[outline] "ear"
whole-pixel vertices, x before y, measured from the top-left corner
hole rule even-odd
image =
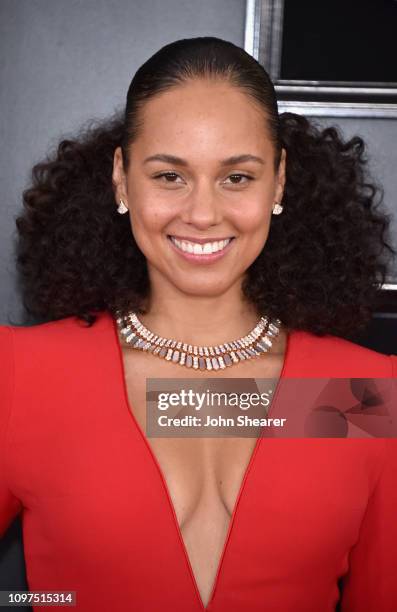
[[[121,198],[127,206],[128,201],[127,184],[127,178],[124,171],[123,164],[123,159],[121,147],[116,147],[114,154],[113,167],[112,180],[114,188],[116,202],[118,203]]]
[[[286,179],[286,151],[283,147],[281,155],[280,161],[277,173],[277,181],[275,201],[281,203],[283,197]]]

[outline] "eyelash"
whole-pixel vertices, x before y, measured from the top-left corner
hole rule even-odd
[[[152,177],[155,179],[160,179],[165,176],[180,176],[176,173],[172,172],[164,172]],[[248,175],[239,173],[230,174],[228,178],[237,176],[246,178],[250,181],[254,180],[254,178]],[[244,182],[240,183],[233,183],[231,184],[237,185],[244,184]],[[175,181],[165,181],[172,184]]]

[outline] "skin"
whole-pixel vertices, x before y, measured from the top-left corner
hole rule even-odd
[[[214,345],[245,335],[256,324],[259,314],[253,306],[245,301],[241,289],[244,273],[262,250],[267,240],[274,203],[282,201],[285,179],[286,154],[284,149],[277,171],[274,166],[274,147],[267,132],[264,113],[246,93],[225,82],[196,79],[159,95],[147,102],[143,109],[143,131],[131,146],[128,172],[123,171],[121,147],[115,149],[113,176],[116,205],[122,199],[129,210],[132,232],[139,247],[147,259],[151,290],[147,313],[139,317],[148,328],[163,336],[177,338],[191,344]],[[167,235],[190,236],[199,238],[236,237],[229,252],[218,261],[205,265],[187,261],[177,254],[170,244]],[[158,161],[144,162],[145,158],[160,153],[170,154],[186,160],[186,166]],[[250,154],[261,158],[264,162],[247,161],[224,166],[220,163],[223,159],[242,154]],[[251,176],[253,180],[232,175],[243,174]],[[154,177],[163,172],[171,172],[170,176]]]
[[[274,166],[274,149],[266,129],[264,113],[247,95],[231,85],[218,81],[195,80],[159,95],[148,102],[143,109],[143,131],[130,148],[129,168],[124,173],[121,148],[115,149],[113,177],[116,206],[121,198],[129,209],[132,233],[147,262],[151,291],[146,314],[139,315],[143,323],[157,334],[192,344],[215,345],[238,338],[248,333],[257,322],[260,313],[244,299],[241,288],[245,272],[266,245],[274,203],[282,200],[285,181],[285,150],[277,172]],[[203,605],[208,603],[239,488],[256,440],[252,438],[153,438],[149,442],[163,471]],[[145,377],[222,376],[222,372],[192,371],[141,352],[125,348],[124,353],[129,402],[141,427],[145,432]],[[208,265],[186,261],[175,251],[167,238],[168,234],[201,238],[235,237],[229,252],[222,258]],[[265,377],[277,376],[281,370],[285,339],[282,330],[271,350],[263,359],[244,361],[223,372],[226,376]],[[145,158],[159,153],[172,155],[186,160],[186,166],[156,161],[144,163]],[[249,154],[263,158],[264,164],[248,161],[223,166],[220,161],[240,154]],[[254,180],[232,176],[240,174],[252,176]],[[154,178],[164,172],[173,173],[168,177]]]

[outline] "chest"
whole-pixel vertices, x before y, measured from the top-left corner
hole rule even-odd
[[[186,526],[191,519],[205,512],[213,516],[218,515],[221,522],[231,517],[235,503],[243,478],[256,444],[258,438],[216,437],[184,437],[172,438],[150,437],[148,443],[165,479],[180,527]],[[152,359],[147,355],[124,349],[125,378],[130,410],[146,437],[146,378],[195,378],[195,371],[183,369],[167,362]],[[283,364],[274,360],[272,367],[263,375],[263,364],[260,373],[262,377],[278,377]],[[244,372],[246,378],[259,378],[258,364],[250,369],[246,368]],[[217,374],[217,378],[231,376],[230,370]]]
[[[176,519],[180,533],[202,602],[208,602],[228,535],[229,529],[246,473],[254,454],[258,440],[253,437],[225,437],[221,438],[187,437],[170,438],[150,437],[148,441],[152,453],[160,469]],[[130,411],[142,430],[146,435],[146,378],[200,378],[193,370],[185,370],[174,364],[157,359],[149,355],[123,348],[125,379]],[[239,372],[235,372],[234,376],[246,378],[279,377],[283,362],[282,356],[273,356],[267,363],[267,367],[257,361],[243,364]],[[231,377],[231,373],[227,370],[215,373],[217,377]]]

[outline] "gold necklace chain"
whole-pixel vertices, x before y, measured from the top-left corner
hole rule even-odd
[[[125,345],[138,350],[146,351],[166,360],[190,368],[204,370],[214,370],[223,369],[244,360],[260,357],[272,347],[273,341],[279,333],[281,324],[280,319],[275,318],[270,321],[267,316],[261,317],[255,327],[245,336],[236,340],[213,346],[201,346],[193,345],[172,339],[165,338],[154,333],[146,328],[135,313],[131,312],[124,316],[116,317],[120,337]]]

